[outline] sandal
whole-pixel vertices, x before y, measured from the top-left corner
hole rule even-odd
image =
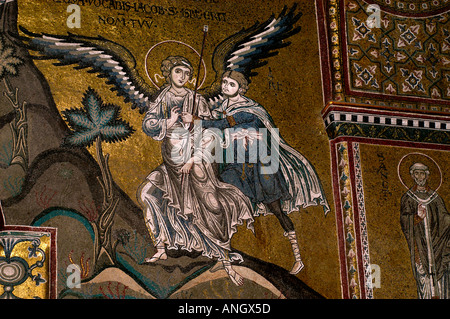
[[[296,275],[297,274],[304,268],[304,264],[303,263],[300,259],[299,261],[296,261],[293,266],[291,272],[290,270],[290,274]]]
[[[159,260],[166,260],[168,258],[166,252],[164,251],[158,251],[153,256],[149,258],[145,258],[144,262],[147,263],[153,263]]]

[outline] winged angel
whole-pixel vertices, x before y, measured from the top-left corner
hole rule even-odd
[[[32,33],[23,28],[23,41],[31,51],[37,52],[34,59],[57,59],[56,65],[75,65],[74,69],[85,69],[105,79],[107,84],[135,108],[145,115],[143,121],[143,131],[155,140],[162,141],[161,148],[163,163],[150,173],[137,192],[138,199],[143,208],[145,222],[157,249],[154,255],[145,260],[149,263],[167,259],[166,249],[179,249],[199,251],[205,256],[220,260],[231,280],[240,286],[243,280],[230,263],[242,260],[242,256],[231,250],[230,241],[238,226],[245,223],[252,231],[254,218],[261,213],[274,213],[285,230],[291,244],[295,259],[291,273],[296,274],[303,268],[296,236],[288,214],[311,205],[322,205],[326,214],[329,208],[315,170],[304,156],[292,148],[280,137],[276,140],[279,145],[280,170],[275,174],[263,176],[262,180],[276,180],[284,194],[269,200],[255,199],[248,195],[242,181],[248,177],[243,175],[241,183],[225,183],[220,177],[220,166],[207,160],[200,147],[192,141],[199,130],[191,123],[184,122],[181,114],[191,114],[197,119],[211,121],[227,115],[223,104],[228,101],[229,95],[224,94],[222,75],[231,71],[242,76],[247,84],[257,75],[256,69],[267,64],[267,59],[277,54],[278,50],[291,44],[286,39],[299,32],[301,27],[295,25],[302,16],[295,5],[289,9],[285,7],[277,18],[273,15],[266,21],[243,29],[222,41],[215,49],[212,58],[212,64],[216,77],[207,88],[191,90],[186,85],[194,75],[193,63],[183,56],[168,56],[161,64],[160,69],[167,83],[160,88],[150,86],[137,72],[135,58],[125,47],[101,37],[89,37],[70,34],[64,36]],[[269,114],[255,102],[254,108],[248,105],[240,109],[253,114],[260,123],[259,127],[271,128],[275,127]],[[204,146],[211,142],[212,137],[199,143]],[[247,186],[258,182],[249,178]],[[193,164],[192,158],[199,159]]]

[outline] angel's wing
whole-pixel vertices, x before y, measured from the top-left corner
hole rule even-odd
[[[89,73],[97,73],[98,77],[106,79],[106,83],[113,86],[111,90],[116,90],[118,95],[124,97],[126,102],[131,102],[133,109],[137,107],[141,113],[145,112],[148,106],[148,101],[157,93],[155,89],[149,86],[138,73],[136,69],[136,61],[132,54],[124,47],[114,42],[101,37],[92,37],[80,36],[72,34],[64,35],[37,34],[31,32],[20,26],[21,31],[27,36],[21,36],[20,39],[28,50],[37,52],[37,55],[33,56],[34,59],[54,59],[60,61],[53,64],[58,66],[65,65],[74,65],[74,69],[82,69],[87,68]]]
[[[218,105],[222,99],[220,87],[221,77],[226,70],[233,70],[238,71],[244,74],[250,83],[252,77],[258,74],[255,70],[260,67],[267,64],[267,58],[278,54],[278,50],[291,44],[286,39],[299,32],[301,27],[295,25],[302,15],[302,13],[297,11],[297,4],[295,4],[289,9],[285,6],[279,16],[272,15],[268,20],[263,23],[256,23],[249,28],[244,29],[222,41],[214,50],[212,62],[216,77],[211,86],[200,91],[209,102],[213,108]]]

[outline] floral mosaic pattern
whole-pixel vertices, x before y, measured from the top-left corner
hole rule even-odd
[[[326,20],[327,37],[321,37],[321,44],[328,52],[328,57],[322,59],[322,63],[327,66],[330,78],[324,78],[325,84],[326,100],[331,101],[406,109],[413,109],[427,111],[450,112],[448,105],[449,96],[449,34],[450,26],[448,20],[449,11],[448,0],[435,2],[433,11],[421,10],[418,14],[410,10],[406,13],[397,10],[395,15],[390,13],[389,7],[381,4],[384,0],[318,0],[319,17]],[[419,0],[415,1],[403,1],[421,5],[432,1]],[[391,1],[396,5],[402,1]],[[381,10],[372,9],[374,5]],[[379,19],[375,18],[379,14]]]
[[[357,255],[357,247],[355,230],[352,194],[351,190],[352,188],[350,176],[349,155],[348,144],[347,142],[337,143],[336,147],[338,164],[339,187],[341,207],[343,223],[343,231],[345,238],[345,251],[340,253],[344,253],[347,260],[346,265],[346,270],[349,293],[349,297],[352,299],[360,299],[360,289]]]
[[[448,12],[427,18],[412,18],[395,16],[381,11],[379,28],[370,23],[368,19],[370,12],[366,12],[367,6],[366,2],[353,0],[346,3],[345,17],[346,21],[348,68],[349,84],[352,90],[393,96],[400,96],[430,99],[450,100],[450,25]]]

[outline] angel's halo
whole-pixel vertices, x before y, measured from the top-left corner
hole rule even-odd
[[[430,173],[430,179],[435,185],[430,186],[436,192],[441,187],[443,179],[442,172],[440,167],[433,158],[425,154],[418,152],[413,152],[405,155],[401,158],[398,164],[397,168],[397,172],[399,179],[401,183],[406,189],[411,189],[405,182],[403,178],[407,176],[410,177],[409,169],[411,165],[419,161],[429,167]],[[437,185],[437,180],[440,182]]]
[[[164,40],[152,46],[148,51],[145,57],[145,71],[147,76],[151,82],[157,89],[161,89],[161,85],[158,85],[159,79],[164,79],[159,68],[162,61],[169,56],[182,56],[186,58],[191,62],[195,73],[200,57],[200,53],[191,46],[181,41],[175,40]],[[198,89],[200,89],[206,80],[207,70],[204,59],[202,58],[202,63],[204,72],[202,80],[198,85]],[[149,70],[149,61],[152,62],[151,70]],[[153,65],[155,61],[158,61],[157,67]],[[151,54],[153,58],[149,59]],[[151,73],[155,73],[152,77]],[[193,82],[195,82],[195,78],[193,78]],[[159,48],[158,52],[155,51]]]

